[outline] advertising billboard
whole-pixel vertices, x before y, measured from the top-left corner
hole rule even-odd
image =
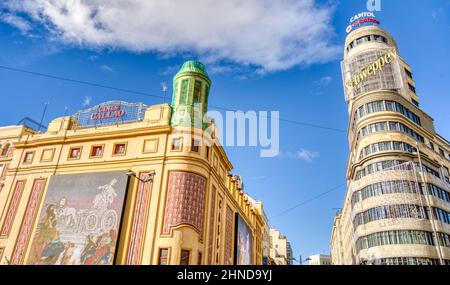
[[[403,94],[404,89],[399,60],[399,57],[396,52],[395,48],[388,48],[384,49],[374,49],[362,52],[346,60],[341,63],[342,74],[346,97],[346,101],[350,101],[367,92],[382,90],[394,90]]]
[[[235,247],[235,265],[253,265],[253,239],[252,232],[250,228],[247,224],[241,217],[239,214],[236,214],[236,224]]]
[[[55,175],[51,177],[30,249],[27,264],[48,265],[108,265],[113,264],[121,218],[123,211],[128,180],[126,173],[122,172],[102,172],[83,174]]]

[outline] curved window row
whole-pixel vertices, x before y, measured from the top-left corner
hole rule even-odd
[[[423,183],[416,183],[415,181],[397,180],[395,181],[386,181],[373,184],[367,186],[353,193],[351,201],[353,207],[357,203],[369,198],[383,195],[388,194],[403,193],[407,193],[418,194],[418,192],[422,195],[424,195],[423,187]],[[432,184],[427,184],[425,194],[433,196],[450,203],[450,193]]]
[[[379,35],[368,35],[366,36],[365,36],[358,38],[352,42],[347,46],[347,51],[349,51],[355,47],[363,43],[368,42],[379,42],[388,43],[387,39],[383,36]]]
[[[412,153],[417,152],[417,149],[408,144],[403,142],[393,141],[388,141],[384,142],[381,142],[369,145],[362,150],[361,151],[360,156],[360,160],[372,154],[385,151],[400,151]]]
[[[359,133],[359,139],[360,139],[372,133],[380,132],[385,131],[399,131],[407,134],[412,137],[418,141],[423,143],[425,142],[423,136],[420,135],[402,123],[396,122],[380,122],[372,124],[362,128]]]
[[[441,264],[439,259],[434,259],[419,257],[390,257],[392,258],[387,258],[375,259],[367,263],[369,263],[373,265],[439,265]],[[443,260],[444,264],[446,265],[450,265],[450,260]]]
[[[375,221],[387,219],[413,218],[420,219],[428,219],[428,213],[426,208],[421,206],[409,204],[405,204],[401,205],[389,205],[372,208],[364,212],[358,213],[355,217],[353,222],[355,228],[362,225]]]
[[[407,161],[399,160],[388,160],[374,163],[368,165],[362,169],[356,172],[355,179],[356,181],[366,176],[377,172],[393,170],[412,171],[413,169],[412,165],[407,163]],[[424,172],[426,172],[440,179],[441,177],[439,172],[423,164],[422,167]],[[414,162],[416,170],[420,171],[419,163]],[[402,167],[398,169],[394,167]]]
[[[358,213],[355,217],[353,222],[355,228],[362,225],[375,221],[387,219],[416,218],[414,219],[425,219],[429,220],[430,214],[429,208],[417,205],[409,204],[402,204],[400,205],[388,205],[372,208],[364,212]],[[450,213],[442,209],[433,207],[432,210],[434,218],[444,223],[450,224]]]
[[[438,178],[441,178],[441,176],[439,172],[425,165],[423,165],[423,171],[428,173]],[[420,168],[418,164],[419,163],[416,163],[416,167],[420,172]]]
[[[370,114],[374,113],[387,111],[400,113],[415,123],[421,126],[421,118],[398,102],[385,100],[378,100],[365,104],[361,106],[355,111],[353,123],[353,130],[357,121],[362,118]]]
[[[450,213],[444,210],[439,208],[434,208],[433,206],[433,214],[434,218],[444,223],[450,224]]]
[[[388,161],[384,161],[371,164],[368,165],[364,168],[356,172],[356,176],[355,179],[358,180],[366,176],[374,173],[383,171],[394,170],[394,167],[397,167],[403,164],[407,163],[407,161],[397,160],[386,160]]]
[[[432,232],[413,230],[396,230],[392,231],[379,232],[375,233],[365,236],[359,238],[356,243],[357,252],[361,251],[361,250],[379,246],[389,245],[410,244],[414,244],[435,246],[434,235]],[[446,247],[450,247],[450,236],[445,233],[437,233],[438,239],[440,245]]]

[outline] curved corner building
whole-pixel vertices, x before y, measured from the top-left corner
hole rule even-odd
[[[432,118],[420,109],[412,69],[401,56],[394,38],[378,26],[365,26],[351,32],[346,38],[344,57],[342,68],[345,93],[350,118],[348,130],[350,153],[347,169],[347,190],[343,208],[335,218],[331,240],[332,264],[450,264],[450,143],[436,133]]]
[[[242,178],[230,173],[233,167],[216,134],[219,126],[205,116],[211,82],[204,65],[196,61],[187,61],[174,77],[172,104],[160,104],[149,106],[143,103],[116,101],[104,102],[72,115],[53,119],[45,131],[34,130],[24,125],[0,127],[0,264],[91,265],[204,265],[263,264],[263,246],[270,238],[262,232],[268,227],[261,201],[256,201],[244,193]]]

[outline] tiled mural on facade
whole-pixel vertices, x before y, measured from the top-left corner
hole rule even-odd
[[[185,172],[170,172],[169,179],[163,231],[164,234],[169,234],[172,227],[184,224],[190,225],[200,232],[201,238],[203,234],[204,215],[206,187],[206,179],[202,176],[193,173]]]

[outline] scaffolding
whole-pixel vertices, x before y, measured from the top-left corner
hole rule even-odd
[[[358,235],[358,227],[363,224],[376,221],[380,227],[392,230],[404,228],[406,224],[409,228],[419,228],[423,227],[424,223],[430,223],[433,230],[434,240],[434,244],[437,250],[441,264],[443,263],[439,238],[436,230],[435,221],[428,193],[426,177],[424,173],[420,156],[420,150],[417,150],[419,158],[419,162],[409,161],[394,161],[392,166],[385,168],[375,166],[374,172],[370,174],[370,183],[361,189],[358,187],[357,191],[352,193],[352,204],[351,217],[352,235],[354,247],[354,253],[357,264],[364,264],[376,258],[373,256],[367,260],[361,261],[357,247],[358,238],[362,238]],[[361,202],[365,201],[368,202],[370,198],[377,198],[375,208],[364,209]]]
[[[377,90],[393,90],[405,96],[405,90],[400,66],[399,57],[396,52],[396,48],[388,48],[382,49],[378,48],[365,51],[353,56],[352,57],[341,62],[341,67],[343,82],[345,90],[346,101],[348,102],[365,93]],[[391,63],[386,65],[380,70],[369,75],[361,82],[357,86],[349,87],[347,83],[379,59],[389,53],[396,54]]]

